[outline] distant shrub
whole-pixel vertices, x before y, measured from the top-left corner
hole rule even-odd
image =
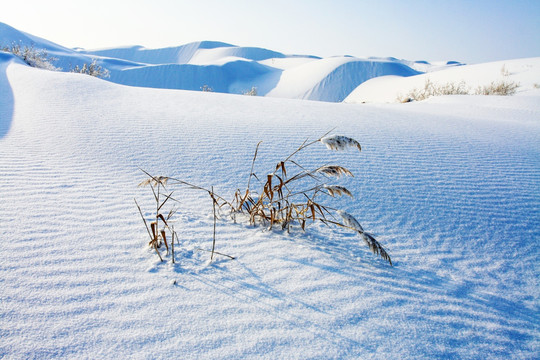
[[[466,85],[464,81],[457,83],[446,83],[441,85],[433,83],[428,77],[425,82],[424,87],[420,89],[416,88],[412,90],[404,96],[398,96],[398,101],[403,102],[417,101],[421,101],[433,96],[452,95],[464,95],[469,94],[469,89]]]
[[[243,92],[243,95],[252,96],[257,96],[257,89],[256,87],[252,87],[251,90],[247,90]]]
[[[458,82],[459,83],[450,82],[442,84],[437,84],[433,82],[428,78],[426,80],[423,88],[415,88],[405,95],[398,94],[397,101],[404,103],[414,101],[421,101],[434,96],[453,95],[502,95],[506,96],[515,94],[516,90],[520,84],[507,79],[508,75],[504,75],[503,79],[498,81],[494,81],[490,84],[485,86],[479,86],[473,93],[464,81]],[[503,67],[501,71],[502,74],[508,74],[507,70]]]
[[[201,91],[206,92],[212,92],[214,91],[213,88],[212,88],[208,85],[204,84],[206,85],[204,85],[201,87]]]
[[[45,49],[36,49],[33,44],[29,47],[25,45],[23,47],[19,44],[13,44],[10,46],[1,46],[0,49],[5,52],[9,52],[22,59],[24,62],[33,67],[54,71],[60,71],[61,69],[54,66],[52,63],[58,60],[57,58],[49,56]]]
[[[491,84],[483,86],[479,86],[476,90],[475,94],[480,95],[497,95],[506,96],[515,94],[516,90],[519,86],[519,83],[508,80],[510,73],[504,64],[500,71],[503,79],[499,81],[495,81],[491,82]]]
[[[97,60],[95,59],[94,58],[90,64],[85,63],[80,68],[77,64],[74,69],[73,67],[70,71],[70,72],[75,73],[79,73],[88,75],[101,78],[106,78],[110,77],[110,72],[109,70],[104,68],[97,64]]]
[[[500,81],[495,82],[495,81],[488,85],[484,86],[479,86],[476,90],[475,94],[480,95],[497,95],[506,96],[515,94],[516,90],[519,86],[519,84],[515,82],[508,81],[504,79]]]

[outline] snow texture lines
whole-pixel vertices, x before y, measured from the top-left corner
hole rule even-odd
[[[126,87],[74,74],[50,73],[10,63],[4,80],[0,75],[0,89],[8,82],[14,98],[12,123],[0,140],[0,358],[111,358],[115,357],[208,359],[219,358],[304,359],[533,358],[539,349],[538,280],[540,204],[539,108],[527,99],[469,102],[468,98],[388,107],[335,104]],[[338,162],[355,174],[354,180],[345,176],[338,182],[352,192],[355,200],[344,208],[387,246],[395,267],[390,268],[370,253],[354,234],[315,224],[305,233],[261,230],[220,218],[217,222],[218,250],[236,256],[236,260],[204,263],[212,238],[212,205],[206,193],[178,190],[179,214],[175,227],[180,235],[178,266],[160,262],[147,247],[147,235],[132,200],[146,190],[136,187],[143,179],[138,166],[154,174],[181,178],[227,195],[244,186],[256,143],[262,139],[257,173],[269,168],[307,137],[313,138],[335,127],[360,141],[363,150],[337,155],[321,146],[306,149],[304,167]],[[337,207],[341,199],[329,199]]]

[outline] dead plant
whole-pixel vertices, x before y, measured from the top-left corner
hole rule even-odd
[[[291,227],[297,225],[304,231],[307,225],[320,221],[328,225],[331,224],[357,231],[372,251],[387,261],[392,265],[390,256],[371,234],[365,233],[356,220],[358,227],[353,226],[343,216],[344,212],[323,204],[324,196],[336,197],[346,195],[352,198],[353,194],[346,188],[342,186],[326,184],[332,178],[339,178],[343,176],[353,176],[352,172],[346,168],[339,165],[326,165],[313,169],[307,169],[294,159],[294,156],[308,147],[320,142],[329,149],[339,151],[354,148],[361,150],[359,142],[349,137],[334,135],[329,137],[328,133],[314,141],[304,141],[299,147],[283,160],[277,163],[273,172],[266,176],[266,181],[262,182],[253,171],[260,143],[258,143],[253,157],[250,174],[248,178],[247,187],[244,191],[237,189],[230,204],[232,213],[246,215],[251,225],[259,225],[266,226],[270,229],[277,226],[284,230],[290,231]],[[260,186],[258,192],[250,187],[252,178],[259,180]],[[336,215],[340,215],[344,222],[338,221]]]
[[[207,192],[211,199],[214,219],[212,245],[211,254],[211,261],[216,254],[234,258],[216,251],[216,220],[221,210],[225,207],[236,222],[237,215],[243,215],[251,225],[265,226],[270,229],[277,227],[288,232],[295,226],[305,231],[308,225],[319,222],[352,230],[358,233],[371,251],[392,265],[391,258],[383,247],[371,234],[367,233],[352,215],[324,204],[324,197],[348,196],[353,198],[353,193],[343,186],[328,184],[331,179],[346,176],[353,177],[352,172],[341,165],[325,165],[312,169],[308,169],[300,164],[295,158],[298,153],[315,144],[320,143],[332,150],[341,151],[351,148],[362,150],[359,142],[350,137],[334,135],[326,134],[314,141],[306,140],[295,150],[284,159],[278,162],[272,172],[267,174],[263,181],[253,172],[261,141],[256,146],[245,190],[237,189],[231,202],[215,193],[214,188],[208,189],[177,179],[166,177],[155,177],[142,170],[150,178],[140,183],[141,186],[150,185],[156,204],[155,219],[149,228],[140,208],[137,204],[151,240],[149,245],[153,247],[160,257],[159,247],[162,241],[169,250],[165,234],[165,229],[169,230],[173,239],[177,236],[173,228],[168,226],[168,222],[173,213],[166,217],[160,212],[164,204],[170,199],[176,202],[172,197],[172,192],[163,194],[162,189],[169,183]],[[254,189],[252,185],[252,179],[258,180],[259,186]],[[160,220],[163,225],[162,229],[158,231]]]
[[[169,226],[169,222],[177,210],[174,204],[164,216],[164,205],[170,200],[176,201],[172,196],[174,192],[167,191],[166,186],[170,178],[163,176],[153,176],[141,169],[149,178],[141,182],[138,186],[149,186],[152,192],[155,203],[155,213],[148,222],[135,198],[134,200],[148,233],[150,239],[149,246],[153,248],[162,262],[163,258],[160,252],[160,248],[165,245],[167,256],[171,248],[172,259],[172,263],[175,263],[174,248],[174,239],[179,240],[173,226]],[[169,232],[171,241],[170,248],[167,240],[166,229]],[[150,226],[147,225],[150,221]]]

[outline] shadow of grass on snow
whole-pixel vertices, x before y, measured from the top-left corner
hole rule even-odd
[[[361,335],[356,335],[346,329],[357,328],[378,338],[393,338],[398,334],[405,344],[415,344],[414,356],[445,358],[490,355],[503,358],[532,347],[534,340],[534,331],[530,325],[535,323],[536,315],[534,311],[518,301],[505,296],[488,292],[481,278],[477,280],[440,275],[436,266],[399,262],[391,269],[359,245],[358,239],[347,233],[325,236],[325,228],[301,236],[275,231],[252,230],[272,244],[267,248],[297,247],[289,253],[268,251],[267,266],[259,267],[260,261],[251,261],[255,252],[268,250],[260,248],[231,262],[222,262],[208,267],[203,271],[182,273],[188,281],[194,280],[240,303],[247,304],[273,316],[286,327],[298,327],[331,346],[337,346],[346,354],[378,351]],[[237,250],[245,245],[238,245]]]

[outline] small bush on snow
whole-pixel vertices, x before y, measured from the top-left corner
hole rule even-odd
[[[515,94],[516,90],[520,85],[517,83],[505,80],[501,80],[496,82],[495,81],[488,85],[484,86],[479,86],[476,90],[475,94],[480,95],[495,95],[506,96]]]
[[[204,84],[206,85],[204,85],[201,87],[201,91],[206,92],[212,92],[214,91],[213,88],[208,85]]]
[[[96,77],[102,78],[106,78],[110,77],[110,72],[109,70],[104,68],[97,64],[97,60],[95,59],[94,58],[90,64],[84,63],[81,68],[77,65],[69,72],[85,74]]]
[[[58,71],[62,69],[55,67],[52,63],[58,60],[57,58],[49,56],[45,49],[36,49],[33,44],[29,47],[25,45],[23,47],[19,44],[13,44],[10,46],[4,46],[0,47],[1,50],[5,52],[9,52],[22,59],[24,62],[33,67],[54,71]]]
[[[469,89],[466,85],[464,81],[457,83],[453,83],[437,84],[433,82],[428,78],[425,82],[423,88],[416,88],[412,90],[404,96],[398,96],[398,101],[403,102],[417,101],[421,101],[433,96],[452,95],[464,95],[469,94]]]
[[[257,89],[256,87],[252,87],[251,90],[247,90],[243,92],[243,95],[252,96],[257,96],[258,92],[257,94]]]
[[[437,84],[433,82],[428,78],[425,82],[423,88],[415,88],[405,95],[399,95],[396,100],[403,103],[414,101],[421,101],[434,96],[453,95],[496,95],[507,96],[515,94],[516,90],[519,86],[519,83],[508,80],[506,75],[503,79],[491,82],[489,85],[481,86],[477,87],[475,91],[471,91],[464,81],[456,82],[450,82],[442,84]]]

